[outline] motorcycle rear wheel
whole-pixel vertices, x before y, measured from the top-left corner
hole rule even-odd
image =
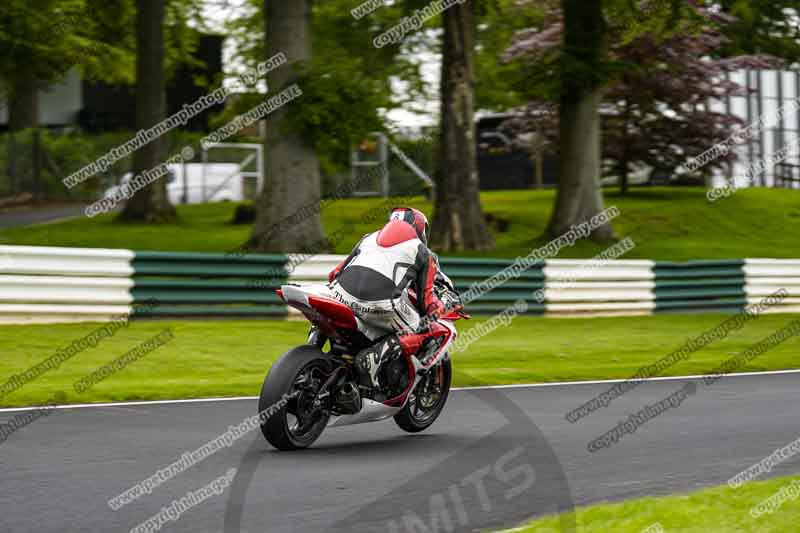
[[[394,416],[395,423],[405,431],[412,433],[423,431],[433,424],[445,406],[449,393],[452,375],[451,361],[448,357],[429,371],[428,375],[421,380],[410,394],[408,401],[402,410]]]
[[[259,400],[259,413],[262,413],[261,427],[262,433],[268,442],[278,450],[287,451],[307,448],[317,440],[327,425],[329,417],[328,413],[319,413],[315,416],[308,416],[312,407],[311,403],[328,374],[332,371],[332,365],[327,356],[315,346],[298,346],[286,353],[274,363],[264,381]]]

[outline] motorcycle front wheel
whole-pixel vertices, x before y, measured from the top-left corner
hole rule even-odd
[[[448,357],[427,372],[410,394],[405,407],[393,417],[398,426],[405,431],[413,433],[423,431],[433,424],[443,409],[448,397],[451,383],[452,371],[450,358]]]
[[[314,411],[313,401],[320,387],[332,370],[332,366],[326,355],[314,346],[299,346],[286,353],[273,365],[264,381],[259,400],[259,413],[262,433],[268,442],[277,449],[285,451],[307,448],[319,438],[328,423],[329,413]]]

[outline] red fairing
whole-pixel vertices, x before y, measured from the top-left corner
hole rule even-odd
[[[308,301],[311,307],[315,309],[330,320],[331,324],[334,328],[351,329],[357,329],[357,324],[355,316],[350,308],[341,303],[329,298],[318,296],[309,296]]]
[[[404,221],[396,220],[392,220],[385,225],[380,231],[377,236],[377,243],[383,247],[391,247],[406,241],[419,238],[412,226]]]
[[[459,308],[455,310],[449,310],[445,315],[441,317],[443,320],[454,321],[463,318],[467,319],[471,318],[468,313],[464,312],[462,308]]]
[[[438,351],[429,358],[425,368],[430,368],[430,366],[437,358],[449,339],[452,333],[449,329],[436,322],[432,322],[427,333],[401,335],[398,337],[406,361],[409,374],[409,384],[401,394],[394,398],[384,401],[384,405],[391,406],[401,406],[405,401],[414,383],[416,374],[412,360],[412,356],[418,353],[423,343],[427,338],[444,337],[441,347]]]
[[[410,334],[406,335],[402,335],[398,337],[403,352],[407,355],[415,355],[419,350],[423,342],[428,336],[428,334]]]
[[[416,376],[416,372],[410,355],[405,355],[409,377],[409,383],[403,392],[394,398],[392,398],[383,402],[384,405],[401,407],[404,403],[414,384]]]
[[[429,336],[434,337],[444,337],[440,347],[433,355],[429,357],[427,361],[420,361],[426,366],[424,367],[429,368],[433,362],[438,358],[441,352],[447,344],[452,334],[451,330],[437,322],[433,322],[430,326]]]
[[[445,337],[442,346],[448,341],[451,334],[450,330],[444,326],[434,321],[428,326],[428,330],[424,333],[417,333],[399,336],[399,341],[404,352],[407,356],[416,355],[419,351],[424,341],[429,338]],[[438,353],[431,356],[431,361],[435,359]]]

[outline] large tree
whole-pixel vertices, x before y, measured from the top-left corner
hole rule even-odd
[[[130,79],[130,62],[132,55],[114,40],[107,37],[94,9],[87,0],[5,0],[0,11],[0,94],[6,102],[8,111],[9,140],[8,175],[12,184],[12,190],[29,187],[35,195],[42,191],[42,164],[48,161],[44,156],[39,128],[39,91],[63,79],[70,69],[77,67],[84,79],[100,79],[112,82]],[[16,132],[33,129],[30,153],[25,148],[26,142],[17,143]],[[26,166],[17,164],[24,159],[29,159],[32,175],[29,183],[19,171]],[[106,5],[115,3],[122,0],[110,0]],[[116,20],[123,18],[117,13]]]
[[[559,164],[560,174],[555,206],[549,222],[547,231],[550,236],[556,236],[566,232],[572,226],[586,221],[603,210],[603,194],[600,186],[601,164],[600,150],[601,142],[600,119],[598,109],[605,80],[603,75],[606,45],[606,26],[602,0],[561,0],[564,17],[563,48],[561,54],[562,73],[559,106]],[[598,240],[613,238],[613,228],[609,222],[593,231],[592,238]]]
[[[0,11],[0,92],[9,96],[9,130],[14,131],[38,127],[38,91],[62,78],[72,67],[78,67],[85,79],[100,79],[110,82],[128,81],[132,79],[131,65],[132,55],[118,37],[127,21],[124,15],[127,0],[110,0],[103,3],[86,0],[5,0]],[[104,15],[114,12],[113,19]]]
[[[166,80],[164,26],[166,0],[137,0],[136,29],[137,35],[136,82],[136,130],[147,129],[166,118]],[[171,222],[176,219],[175,208],[170,204],[167,192],[167,180],[161,177],[133,195],[126,203],[119,219],[125,221],[139,221],[155,223]],[[134,176],[146,170],[152,169],[163,163],[167,157],[166,138],[160,137],[147,144],[135,152],[132,170]]]
[[[260,251],[285,252],[300,252],[310,243],[321,242],[324,238],[319,210],[313,207],[318,204],[321,194],[319,161],[313,146],[298,133],[289,129],[289,118],[293,102],[277,109],[270,114],[267,121],[265,148],[266,181],[258,199],[256,217],[250,244],[253,249]],[[265,26],[266,58],[281,52],[287,56],[287,63],[268,74],[269,91],[279,92],[294,83],[299,78],[299,63],[310,61],[312,56],[311,25],[311,0],[263,0]],[[302,213],[289,224],[281,223],[297,213]]]
[[[304,93],[287,117],[287,129],[297,133],[314,151],[320,163],[324,191],[340,187],[348,180],[351,150],[371,131],[391,131],[386,112],[402,105],[423,100],[424,84],[419,71],[418,50],[428,50],[432,38],[422,31],[407,36],[400,46],[374,47],[372,41],[376,33],[394,25],[415,7],[422,7],[427,2],[416,0],[384,6],[367,16],[357,19],[351,15],[352,0],[328,0],[312,4],[310,26],[312,57],[302,64],[293,64],[294,79]],[[247,0],[240,15],[228,23],[229,38],[235,45],[235,60],[229,63],[228,76],[252,70],[269,55],[264,37],[264,0]],[[257,105],[263,98],[263,80],[256,83],[247,82],[245,88],[248,92],[231,101],[218,121],[223,123]],[[280,89],[270,82],[269,93],[273,94]],[[397,80],[403,80],[402,91],[397,90]]]
[[[436,189],[433,228],[433,245],[439,250],[487,250],[493,248],[494,244],[481,208],[479,193],[479,182],[476,164],[476,151],[474,119],[474,104],[475,68],[474,61],[475,27],[473,2],[469,1],[449,7],[442,15],[443,33],[440,101],[441,105],[441,120],[438,164],[435,174]]]
[[[56,0],[29,3],[22,0],[9,0],[0,12],[0,77],[3,82],[8,99],[9,117],[9,130],[13,132],[29,128],[37,128],[39,124],[38,92],[44,82],[64,76],[66,69],[57,62],[67,60],[72,54],[68,51],[57,54],[55,61],[49,60],[44,49],[31,36],[39,36],[59,22],[63,13]],[[69,37],[54,31],[53,39],[67,45]],[[55,11],[53,20],[44,17],[45,11]],[[66,8],[73,10],[79,9],[80,5],[73,3]]]
[[[708,104],[724,102],[727,96],[748,94],[746,88],[727,79],[725,74],[742,69],[766,69],[780,67],[782,61],[765,56],[739,56],[716,60],[709,58],[713,51],[726,42],[725,37],[713,28],[707,27],[697,33],[682,32],[658,41],[651,35],[643,35],[615,50],[617,57],[629,66],[605,93],[603,110],[604,134],[603,159],[613,162],[607,170],[608,174],[618,177],[621,191],[624,195],[628,189],[629,175],[634,166],[645,165],[669,175],[675,173],[689,160],[705,151],[716,140],[726,139],[735,128],[744,126],[746,122],[733,114],[712,110]],[[711,162],[703,171],[706,175],[712,167],[724,167],[737,157],[733,150]]]
[[[535,93],[556,103],[558,110],[558,134],[559,176],[555,205],[545,233],[552,238],[567,231],[571,226],[587,221],[604,209],[600,180],[602,164],[601,153],[601,124],[598,108],[609,77],[608,42],[608,28],[604,6],[613,0],[561,0],[560,8],[550,11],[545,28],[533,27],[519,32],[504,55],[506,60],[524,59],[528,62],[531,55],[541,60],[533,62],[533,71],[539,75],[529,77],[528,83],[542,85]],[[614,233],[611,224],[607,223],[594,231],[591,238],[597,240],[613,239]],[[520,5],[532,5],[532,0],[527,0]],[[519,92],[531,94],[522,86]],[[537,143],[541,144],[540,135],[536,135]]]
[[[613,76],[603,93],[600,115],[602,120],[602,160],[608,163],[604,168],[605,175],[618,177],[622,193],[627,192],[629,174],[637,166],[645,165],[668,174],[674,172],[688,160],[707,150],[712,139],[725,139],[735,127],[745,124],[735,115],[711,110],[707,103],[723,101],[726,96],[747,94],[745,88],[726,79],[726,73],[745,68],[776,68],[781,61],[765,56],[737,56],[724,59],[711,59],[714,52],[728,42],[722,31],[735,20],[726,15],[711,15],[704,10],[695,13],[701,17],[696,21],[685,20],[679,27],[683,30],[660,36],[651,23],[644,33],[636,32],[633,21],[618,17],[609,28],[609,56],[615,63]],[[534,99],[506,126],[518,133],[543,132],[549,148],[558,146],[558,115],[544,98]],[[526,44],[543,43],[543,49],[556,49],[562,25],[560,12],[541,33]],[[736,157],[733,150],[710,163],[709,167],[726,165]],[[686,26],[695,22],[701,23],[695,29]]]

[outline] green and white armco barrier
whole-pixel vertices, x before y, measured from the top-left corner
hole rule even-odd
[[[144,252],[127,250],[13,246],[0,246],[0,322],[40,322],[103,321],[121,315],[148,316],[207,316],[284,317],[292,313],[275,294],[274,289],[287,282],[326,282],[328,272],[345,257],[337,255],[304,256],[251,254]],[[467,306],[474,314],[495,314],[522,298],[528,302],[528,314],[555,316],[639,315],[657,313],[736,312],[783,287],[789,295],[767,312],[800,312],[800,259],[752,259],[717,261],[666,262],[643,260],[547,260],[499,283],[486,282],[513,263],[509,259],[441,258],[442,267],[462,293],[478,294]]]
[[[42,322],[80,320],[107,320],[112,317],[131,313],[133,279],[132,252],[127,250],[58,248],[50,247],[0,246],[0,322]]]

